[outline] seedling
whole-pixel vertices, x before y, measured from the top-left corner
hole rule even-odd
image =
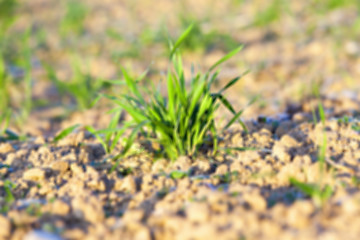
[[[299,181],[294,178],[290,178],[290,183],[297,188],[307,196],[311,197],[317,207],[321,208],[332,195],[334,191],[334,190],[331,186],[327,185],[326,184],[323,188],[318,184],[304,183]]]
[[[289,181],[293,185],[301,191],[306,195],[312,198],[314,202],[317,207],[322,207],[327,200],[333,195],[334,189],[332,186],[326,185],[323,184],[323,176],[325,169],[326,156],[327,142],[327,138],[325,130],[325,123],[326,119],[325,116],[325,112],[323,106],[319,99],[318,109],[319,107],[319,114],[320,118],[323,128],[323,141],[321,145],[319,150],[318,159],[320,166],[320,177],[317,183],[304,183],[299,181],[292,177]]]
[[[216,175],[215,178],[216,176],[219,180],[220,178],[221,183],[225,183],[226,184],[231,183],[232,180],[238,178],[239,174],[237,171],[232,171],[234,172],[228,172],[224,174],[220,175]]]
[[[2,96],[2,100],[0,102],[0,115],[4,115],[2,116],[0,116],[2,118],[4,118],[5,114],[7,116],[6,112],[9,106],[9,99],[10,95],[8,87],[9,77],[6,72],[5,64],[1,51],[0,52],[0,95]],[[1,120],[0,123],[2,122]]]
[[[267,26],[272,23],[277,21],[281,18],[283,13],[285,9],[288,10],[287,2],[282,0],[272,0],[274,1],[270,1],[270,5],[262,11],[259,11],[255,16],[255,18],[253,22],[253,25],[259,27],[263,27]]]
[[[78,124],[76,124],[66,128],[56,135],[52,141],[52,143],[56,143],[63,139],[72,133],[76,129],[81,125]]]
[[[221,49],[225,51],[230,51],[238,46],[238,42],[229,35],[224,34],[214,29],[210,30],[211,31],[204,32],[201,25],[201,21],[200,21],[194,17],[189,17],[189,12],[185,12],[182,14],[180,16],[181,25],[186,29],[191,23],[194,23],[192,30],[182,44],[183,48],[192,51],[206,51],[204,52],[210,51],[216,47],[217,49]]]
[[[3,35],[7,30],[14,22],[16,17],[15,14],[16,9],[18,4],[16,0],[0,0],[0,41],[3,36]]]
[[[191,30],[191,25],[171,47],[170,59],[174,69],[169,68],[167,75],[167,97],[161,96],[160,91],[148,91],[149,100],[144,98],[144,94],[140,91],[135,78],[131,77],[125,69],[122,70],[125,81],[131,94],[124,94],[119,98],[111,96],[107,96],[129,114],[132,118],[129,125],[136,126],[137,130],[134,134],[140,132],[145,136],[147,140],[160,144],[162,154],[174,161],[180,155],[194,155],[202,145],[212,146],[214,155],[217,151],[218,140],[217,137],[218,133],[215,124],[215,112],[221,104],[234,114],[233,118],[226,125],[223,130],[229,128],[232,124],[238,120],[243,110],[236,112],[227,99],[223,96],[223,92],[235,84],[242,76],[237,77],[228,82],[219,92],[213,93],[209,91],[219,72],[212,73],[218,66],[239,52],[242,48],[242,45],[228,54],[215,63],[210,68],[205,74],[197,73],[191,78],[189,89],[186,88],[184,72],[180,55],[177,50]]]
[[[34,204],[30,204],[25,210],[28,215],[33,216],[41,217],[42,215],[41,209],[41,205],[37,203],[32,203]]]
[[[5,192],[5,196],[4,201],[5,199],[5,205],[0,207],[0,213],[5,213],[9,210],[12,203],[16,200],[11,190],[17,186],[9,180],[5,180],[4,185],[3,187]]]
[[[9,119],[14,116],[13,120],[14,120],[20,130],[24,124],[24,122],[30,114],[33,105],[32,98],[32,82],[31,49],[29,43],[30,38],[31,34],[30,28],[28,28],[23,35],[19,38],[21,41],[21,46],[18,48],[20,53],[16,62],[17,65],[20,66],[23,71],[23,75],[18,79],[13,78],[8,70],[3,57],[3,52],[6,48],[2,49],[2,44],[0,41],[0,96],[2,97],[0,103],[0,115],[4,116]],[[11,99],[10,88],[14,87],[12,86],[19,87],[24,94],[19,100],[15,99]],[[17,79],[22,81],[18,82],[18,86],[15,85]],[[8,112],[11,112],[9,117]]]
[[[348,124],[350,120],[351,119],[347,116],[343,116],[343,117],[338,119],[338,123]]]
[[[189,172],[181,171],[172,171],[169,176],[171,177],[169,178],[176,179],[181,179],[186,177],[189,176]]]
[[[351,128],[355,131],[359,132],[360,134],[360,124],[359,123],[356,123],[352,124]]]
[[[101,130],[96,130],[91,126],[85,126],[86,130],[93,134],[103,147],[106,153],[109,154],[113,151],[116,146],[117,143],[124,132],[125,132],[126,128],[117,128],[118,123],[120,118],[121,112],[116,112],[114,116],[112,118],[109,124],[108,128]]]
[[[163,199],[170,191],[170,189],[166,187],[163,188],[156,193],[156,194],[159,199]]]
[[[73,33],[79,35],[81,34],[84,28],[84,22],[88,13],[88,9],[87,8],[82,2],[78,1],[70,0],[72,1],[68,1],[66,6],[67,10],[65,15],[61,23],[60,28],[61,32],[63,36],[67,36],[69,33]]]
[[[81,71],[81,67],[80,61],[74,60],[72,64],[73,75],[70,81],[68,82],[61,81],[57,76],[54,70],[49,66],[46,67],[48,78],[54,83],[58,90],[61,96],[69,94],[75,101],[78,108],[82,110],[90,108],[94,106],[100,98],[99,91],[109,84],[107,82],[100,79],[94,79],[89,73]]]

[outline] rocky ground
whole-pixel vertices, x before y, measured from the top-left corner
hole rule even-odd
[[[153,160],[149,152],[135,150],[130,157],[122,160],[116,172],[108,173],[111,163],[101,146],[87,133],[81,130],[65,138],[55,145],[40,136],[31,141],[2,143],[0,147],[1,162],[11,167],[1,169],[1,175],[16,184],[12,191],[16,200],[6,215],[0,217],[2,226],[0,234],[3,238],[23,239],[58,239],[57,235],[67,239],[257,239],[356,239],[359,234],[360,205],[359,176],[360,143],[359,122],[353,119],[346,122],[330,116],[324,128],[321,123],[315,124],[309,121],[312,115],[299,112],[288,116],[288,120],[267,119],[247,122],[249,134],[235,128],[225,134],[221,146],[244,147],[244,151],[237,151],[212,158],[206,156],[195,158],[181,157],[173,163],[163,159]],[[289,184],[289,177],[295,177],[302,182],[328,184],[333,189],[333,195],[320,204]],[[327,139],[326,154],[326,168],[323,172],[319,169],[318,152],[324,133]],[[0,185],[4,186],[6,180],[1,180]],[[51,231],[47,237],[40,235]],[[3,198],[2,205],[7,205]],[[4,188],[0,192],[4,196]]]
[[[113,79],[118,70],[109,55],[113,49],[127,49],[129,40],[135,40],[146,26],[153,30],[165,19],[171,28],[179,29],[179,9],[199,18],[208,19],[203,10],[206,6],[212,14],[212,20],[203,20],[202,28],[206,30],[210,25],[225,33],[231,32],[234,39],[246,46],[239,56],[223,67],[218,85],[247,68],[251,70],[234,89],[230,89],[227,95],[236,108],[243,107],[255,95],[261,96],[259,101],[246,108],[243,116],[249,133],[245,133],[241,127],[236,125],[221,135],[220,153],[214,157],[205,153],[192,158],[184,156],[174,162],[153,157],[151,150],[143,147],[138,138],[129,156],[121,160],[116,171],[108,173],[113,163],[110,159],[122,149],[120,143],[111,155],[107,154],[97,140],[82,127],[57,143],[52,141],[56,132],[75,123],[103,128],[110,118],[104,111],[108,106],[64,114],[69,102],[63,103],[41,67],[33,69],[35,79],[34,98],[55,98],[56,106],[34,109],[22,130],[30,136],[24,141],[11,141],[0,143],[0,239],[75,239],[287,239],[357,239],[360,234],[360,86],[360,46],[354,29],[348,30],[358,20],[355,9],[343,7],[316,17],[308,13],[310,7],[292,2],[291,7],[296,14],[283,16],[277,23],[259,27],[246,27],[260,6],[247,2],[240,8],[231,1],[200,1],[196,4],[189,0],[183,5],[167,1],[160,1],[162,7],[155,8],[152,1],[142,0],[142,4],[134,4],[130,1],[87,1],[92,14],[85,21],[86,33],[78,39],[70,37],[63,43],[52,28],[63,12],[54,9],[66,9],[57,1],[38,1],[24,1],[14,32],[21,30],[30,18],[37,28],[43,27],[49,33],[45,39],[46,48],[34,47],[34,60],[51,62],[59,75],[65,78],[70,75],[68,63],[74,47],[87,61],[91,75]],[[135,73],[140,72],[153,60],[152,68],[165,69],[163,48],[157,44],[146,47],[136,58],[124,57],[119,61]],[[206,68],[224,54],[225,50],[196,49],[184,51],[185,67],[194,62]],[[120,45],[104,37],[106,28],[115,26],[123,28],[125,40]],[[310,196],[288,181],[292,177],[303,183],[320,188],[317,195]],[[326,118],[325,124],[319,121],[318,102],[324,106]],[[228,115],[219,114],[220,125]],[[22,94],[14,88],[12,97]],[[151,78],[158,77],[158,72],[151,72]],[[323,189],[330,189],[328,197]],[[177,36],[179,31],[169,32]]]

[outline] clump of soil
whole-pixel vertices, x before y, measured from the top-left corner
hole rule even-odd
[[[246,134],[240,129],[231,129],[222,136],[222,146],[241,148],[245,150],[224,153],[215,157],[201,156],[190,158],[184,156],[172,163],[164,159],[154,159],[149,151],[138,151],[121,161],[117,170],[109,174],[112,164],[102,148],[88,133],[80,131],[69,136],[57,144],[48,144],[40,137],[31,141],[0,143],[0,161],[5,167],[0,170],[3,179],[11,180],[15,186],[11,191],[16,199],[5,214],[0,217],[1,228],[0,233],[1,238],[22,239],[46,239],[56,239],[60,236],[66,239],[238,239],[335,239],[339,238],[354,239],[360,234],[359,225],[360,205],[359,176],[360,144],[359,123],[355,119],[339,120],[329,110],[325,127],[320,123],[314,124],[309,113],[299,111],[278,117],[261,117],[257,120],[246,122],[250,133]],[[290,176],[306,183],[316,183],[320,181],[331,186],[334,192],[320,207],[314,201],[289,183]],[[325,171],[321,174],[318,153],[324,134],[327,138]],[[0,180],[1,206],[6,206],[5,180]],[[306,103],[299,109],[304,109],[310,103]]]

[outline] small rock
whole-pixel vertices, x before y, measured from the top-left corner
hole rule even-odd
[[[0,216],[0,238],[6,238],[10,235],[11,231],[11,224],[10,220],[5,217],[1,215]]]
[[[35,145],[36,144],[42,145],[46,143],[46,141],[44,137],[43,136],[39,136],[35,138],[37,139],[34,140]]]
[[[294,122],[299,123],[303,122],[307,122],[311,120],[312,118],[311,114],[300,112],[299,113],[295,113],[292,118]]]
[[[10,143],[1,143],[0,146],[0,154],[6,154],[10,152],[13,152],[14,150],[14,149]]]
[[[226,164],[223,164],[219,165],[216,169],[216,173],[214,174],[223,175],[225,174],[228,173],[228,166]]]
[[[168,162],[164,159],[160,159],[156,161],[155,161],[152,166],[152,172],[157,173],[166,169]]]
[[[76,163],[72,163],[70,166],[71,171],[75,174],[83,174],[84,172],[83,168],[82,167],[77,165]]]
[[[260,212],[265,210],[267,206],[266,200],[258,193],[254,192],[252,193],[248,193],[243,196],[245,201],[250,205],[250,207],[256,211],[258,211]]]
[[[293,126],[293,122],[291,121],[284,121],[282,122],[281,122],[279,126],[277,128],[275,132],[275,134],[279,137],[281,137],[287,133],[291,130]]]
[[[174,162],[173,167],[174,168],[178,170],[186,171],[190,168],[192,163],[190,158],[186,156],[181,156]]]
[[[152,239],[151,234],[151,233],[148,227],[142,225],[141,227],[137,228],[134,236],[134,240],[150,240]]]
[[[145,212],[141,209],[133,209],[131,210],[127,210],[124,214],[122,219],[125,223],[130,222],[139,222],[144,218],[145,214]]]
[[[60,200],[55,200],[52,204],[52,214],[58,215],[61,216],[66,216],[70,211],[70,206],[64,202]]]
[[[283,146],[288,147],[286,148],[297,147],[298,145],[298,144],[297,140],[292,137],[289,135],[286,134],[281,137],[280,142]]]
[[[178,190],[185,190],[189,189],[192,184],[191,180],[188,178],[185,178],[178,180],[178,184],[177,186]]]
[[[62,238],[55,234],[39,230],[33,230],[24,236],[23,240],[62,240]]]
[[[13,164],[16,160],[17,158],[15,153],[11,153],[7,154],[7,155],[6,159],[4,163],[9,165],[13,165]]]
[[[193,222],[207,222],[209,219],[210,215],[209,208],[207,204],[203,203],[193,202],[195,203],[191,203],[186,209],[186,214],[189,220]]]
[[[46,175],[46,174],[45,170],[38,168],[31,168],[33,169],[26,170],[23,175],[23,177],[25,180],[34,181],[40,181],[45,179]]]
[[[61,174],[66,172],[69,168],[69,163],[66,161],[56,161],[51,164],[51,169],[55,171],[57,171]]]
[[[96,179],[92,179],[91,181],[87,182],[86,186],[87,185],[90,188],[94,190],[103,191],[105,191],[106,187],[104,181]]]
[[[297,201],[287,210],[286,215],[287,215],[286,220],[289,225],[299,229],[302,229],[306,227],[310,224],[310,215],[314,210],[314,208],[312,204],[308,201]]]
[[[8,212],[8,216],[11,220],[12,223],[17,226],[20,225],[29,225],[34,223],[35,222],[36,222],[37,218],[38,217],[29,215],[25,212],[21,212],[14,210],[12,210]]]
[[[287,148],[281,143],[277,141],[274,145],[272,151],[272,156],[278,158],[278,160],[284,161],[285,162],[289,162],[291,159],[291,155],[287,152]]]
[[[124,178],[120,180],[116,180],[114,187],[114,190],[117,191],[123,191],[133,193],[137,192],[136,191],[136,182],[133,176],[129,175]]]
[[[97,199],[93,197],[92,198],[88,198],[86,202],[84,199],[77,197],[73,199],[71,203],[74,214],[76,217],[81,219],[83,218],[88,221],[92,223],[95,223],[103,221],[104,217],[104,213],[101,205]]]
[[[240,172],[244,169],[243,168],[242,164],[238,161],[234,161],[230,166],[230,171],[233,172],[235,171]]]
[[[194,163],[194,167],[198,169],[200,173],[204,174],[205,173],[209,173],[210,169],[211,171],[211,166],[208,160],[198,160]]]

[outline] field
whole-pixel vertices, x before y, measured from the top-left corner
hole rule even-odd
[[[0,239],[75,239],[209,239],[325,239],[358,239],[360,232],[360,2],[356,0],[311,0],[297,1],[275,0],[206,0],[190,1],[112,0],[64,1],[46,0],[0,0]]]

